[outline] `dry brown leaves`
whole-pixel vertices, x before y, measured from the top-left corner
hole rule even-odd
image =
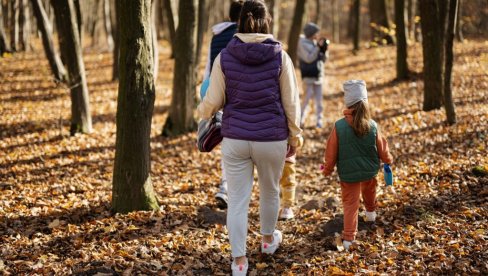
[[[305,133],[306,142],[298,160],[298,207],[307,204],[306,209],[296,209],[297,220],[277,223],[285,238],[282,248],[272,258],[259,254],[258,190],[254,191],[251,206],[248,247],[251,275],[329,274],[333,275],[386,274],[488,274],[488,253],[487,206],[488,180],[471,174],[472,166],[487,166],[488,74],[488,43],[472,41],[455,46],[454,92],[459,124],[447,127],[443,110],[428,112],[421,111],[423,83],[418,76],[422,68],[420,44],[409,47],[410,65],[417,77],[405,82],[394,82],[395,48],[387,47],[364,50],[354,57],[345,45],[333,45],[327,68],[325,129],[313,130],[314,118],[310,117]],[[164,122],[171,92],[172,64],[167,51],[162,51],[152,136],[152,177],[161,205],[159,212],[136,212],[126,215],[113,215],[110,211],[111,182],[115,139],[116,83],[111,82],[111,54],[87,50],[85,56],[95,133],[68,137],[70,106],[68,90],[52,83],[47,65],[39,44],[35,52],[0,59],[0,266],[4,274],[96,274],[101,275],[142,273],[146,274],[221,275],[229,273],[230,252],[225,224],[225,212],[216,208],[213,197],[219,180],[220,151],[202,155],[196,151],[194,133],[169,140],[158,136]],[[342,103],[341,82],[352,78],[361,78],[367,81],[374,117],[388,137],[395,159],[396,195],[379,188],[379,219],[375,225],[361,224],[357,242],[352,252],[338,252],[334,244],[334,232],[340,232],[340,205],[336,202],[340,195],[336,176],[323,178],[319,171],[325,140],[334,121],[341,116]]]

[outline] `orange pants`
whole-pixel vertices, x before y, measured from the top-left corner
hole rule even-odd
[[[342,199],[344,215],[344,227],[342,235],[343,239],[349,241],[354,240],[357,232],[359,207],[360,201],[360,195],[361,193],[366,210],[370,212],[375,211],[376,207],[376,190],[377,182],[375,177],[367,181],[352,183],[341,182]]]

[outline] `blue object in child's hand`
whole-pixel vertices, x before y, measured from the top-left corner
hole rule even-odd
[[[384,179],[387,187],[393,185],[393,174],[391,168],[389,164],[384,164]]]
[[[202,83],[201,87],[200,88],[200,92],[201,100],[203,100],[203,99],[206,95],[209,85],[210,81],[210,79],[205,79]]]

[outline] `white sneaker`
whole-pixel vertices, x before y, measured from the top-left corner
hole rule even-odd
[[[218,191],[215,195],[215,199],[217,200],[217,204],[219,208],[224,209],[226,209],[228,204],[227,186],[227,182],[223,180],[219,186],[219,193]]]
[[[265,254],[274,254],[277,249],[282,241],[282,235],[281,231],[277,230],[276,229],[273,233],[273,239],[272,243],[268,243],[262,242],[261,247],[261,252]]]
[[[373,222],[377,219],[376,218],[377,215],[375,211],[371,212],[366,211],[365,213],[366,217],[366,221],[369,222]]]
[[[352,241],[343,240],[343,246],[346,251],[348,251],[351,245],[352,245]]]
[[[246,261],[244,265],[237,265],[235,262],[235,260],[233,261],[231,266],[232,274],[234,276],[246,276],[248,268],[248,261],[246,258]]]
[[[286,219],[284,220],[292,219],[294,218],[294,214],[292,209],[290,208],[286,208],[286,207],[282,209],[280,215],[280,219]]]

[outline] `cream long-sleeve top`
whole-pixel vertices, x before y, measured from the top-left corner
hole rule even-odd
[[[297,147],[301,147],[303,143],[302,130],[300,127],[300,119],[301,113],[298,86],[294,67],[291,59],[285,51],[282,51],[282,63],[279,84],[280,82],[281,99],[287,120],[289,132],[289,136],[288,143],[292,146]],[[225,105],[225,76],[222,71],[219,54],[215,59],[210,78],[210,83],[207,94],[203,100],[199,105],[197,109],[199,116],[203,119],[208,119]],[[272,34],[250,33],[238,33],[234,35],[246,43],[261,43],[267,39],[273,39]]]

